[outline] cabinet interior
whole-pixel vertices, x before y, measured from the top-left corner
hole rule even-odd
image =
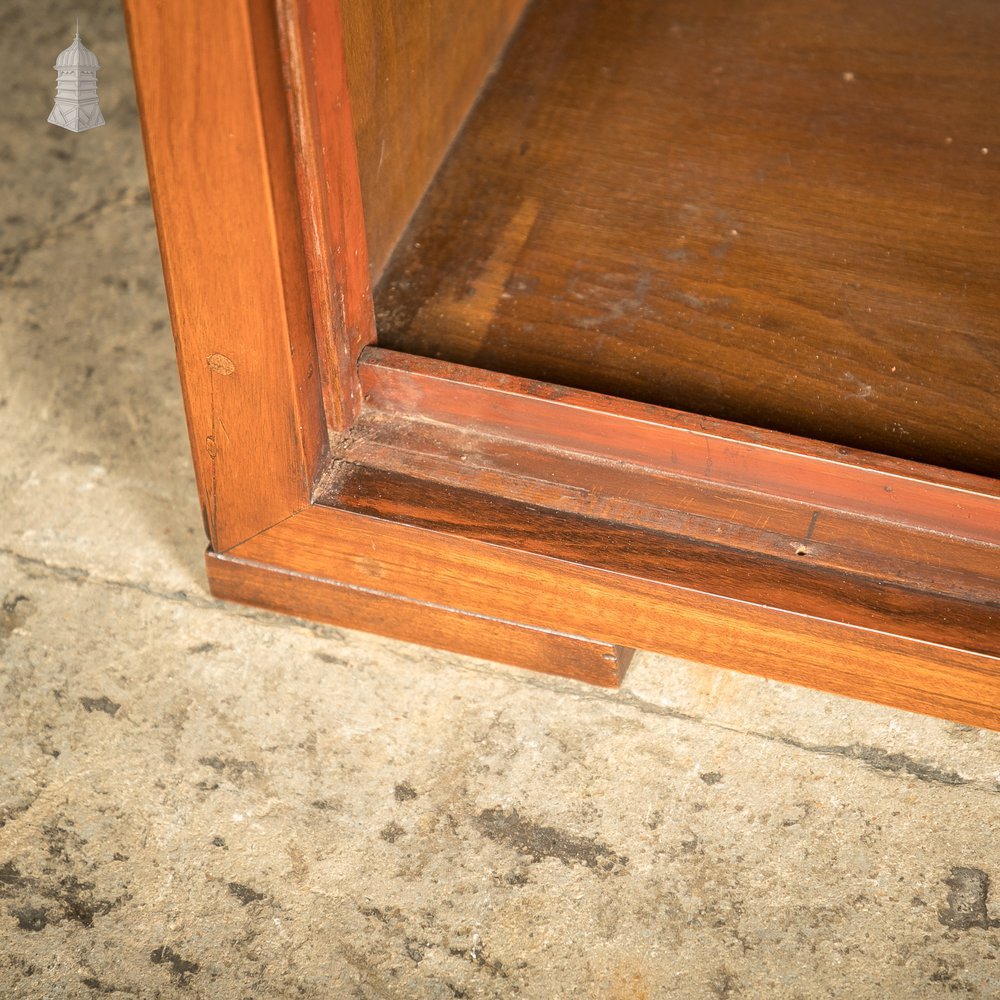
[[[982,475],[1000,471],[998,232],[1000,228],[1000,136],[995,143],[1000,87],[1000,7],[989,0],[819,3],[812,0],[535,0],[503,47],[524,3],[482,3],[474,15],[446,0],[427,5],[381,4],[365,28],[350,10],[344,16],[381,347],[602,393]],[[405,55],[384,55],[400,39],[407,19]],[[367,55],[361,30],[374,32]]]

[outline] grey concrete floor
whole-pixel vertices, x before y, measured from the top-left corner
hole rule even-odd
[[[111,1],[80,8],[82,36],[101,58],[100,93],[107,126],[78,136],[48,125],[56,55],[70,40],[74,3],[4,3],[0,47],[5,89],[0,132],[0,860],[0,997],[9,998],[126,996],[212,998],[752,998],[1000,996],[1000,904],[989,885],[1000,878],[1000,736],[648,654],[640,657],[619,694],[354,633],[220,604],[205,591],[202,535],[179,395],[121,14]]]

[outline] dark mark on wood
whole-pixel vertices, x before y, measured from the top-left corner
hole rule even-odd
[[[820,515],[820,511],[814,511],[810,521],[810,523],[805,536],[805,541],[807,542],[811,540],[817,521]]]
[[[819,511],[814,511],[807,530],[804,540],[795,546],[796,555],[803,556],[813,554],[809,544],[816,524],[819,516]]]
[[[516,809],[505,810],[499,806],[481,811],[474,821],[480,832],[489,839],[506,845],[538,862],[545,858],[555,858],[566,864],[581,864],[602,872],[622,873],[629,861],[606,846],[592,839],[575,836],[553,827],[538,824],[521,817]]]

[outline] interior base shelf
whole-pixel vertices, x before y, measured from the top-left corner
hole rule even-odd
[[[376,291],[379,343],[398,350],[581,388],[986,475],[1000,472],[1000,263],[996,235],[1000,228],[1000,7],[991,0],[821,3],[805,0],[745,4],[724,0],[537,0],[526,17],[408,229]]]

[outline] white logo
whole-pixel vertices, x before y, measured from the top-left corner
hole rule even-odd
[[[48,118],[48,122],[78,133],[105,124],[98,102],[96,73],[100,67],[96,55],[81,43],[78,20],[76,34],[72,44],[58,55],[54,68],[57,72],[57,88],[54,106]]]

